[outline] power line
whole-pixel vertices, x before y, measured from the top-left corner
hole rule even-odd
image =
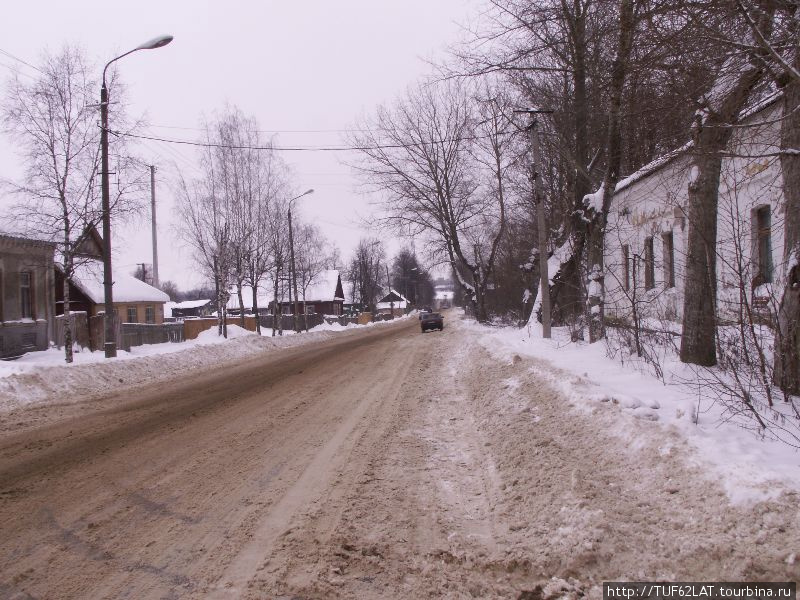
[[[482,139],[486,139],[492,136],[474,136],[437,140],[429,142],[390,144],[380,144],[360,146],[262,146],[236,145],[173,139],[155,136],[150,136],[118,131],[110,131],[117,136],[123,136],[172,144],[176,144],[201,147],[264,151],[307,151],[312,152],[316,151],[323,152],[362,151],[385,149],[416,148],[457,141],[466,141]],[[503,135],[514,135],[513,131]]]
[[[280,130],[264,129],[254,130],[260,133],[362,133],[370,131],[369,129],[349,129],[346,128],[342,129],[292,129]],[[177,126],[154,124],[149,124],[148,128],[170,129],[177,130],[198,131],[205,132],[206,128],[197,127]]]
[[[37,67],[14,55],[7,51],[0,48],[0,53],[12,59],[41,73],[43,73],[43,71]]]

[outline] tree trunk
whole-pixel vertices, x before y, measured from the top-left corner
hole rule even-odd
[[[619,177],[622,159],[622,99],[635,28],[633,0],[621,0],[619,10],[619,34],[617,51],[612,68],[610,91],[609,122],[607,148],[608,158],[606,170],[602,186],[602,199],[599,211],[589,212],[592,217],[588,234],[587,263],[589,268],[587,301],[590,344],[596,342],[604,338],[604,238],[607,222],[607,217]]]
[[[278,299],[279,287],[280,269],[276,269],[274,288],[274,298],[275,304],[273,326],[273,337],[275,334],[275,321],[277,321],[278,332],[281,337],[283,334],[281,305]]]
[[[245,330],[245,314],[243,302],[243,296],[242,289],[243,287],[241,282],[237,282],[237,295],[239,304],[240,314],[240,326]]]
[[[303,298],[302,302],[303,312],[303,320],[304,328],[305,332],[308,332],[308,322],[307,307],[306,302],[305,289],[303,289]]]
[[[252,305],[255,321],[256,332],[261,336],[261,331],[260,316],[258,310],[257,291],[257,287],[255,284],[255,278],[253,278],[252,295]]]
[[[589,141],[588,126],[590,110],[587,89],[587,77],[586,58],[587,54],[586,25],[587,14],[581,2],[573,1],[573,17],[570,31],[574,54],[574,66],[572,72],[574,91],[572,98],[572,107],[575,131],[575,155],[573,191],[573,204],[574,208],[570,222],[571,232],[567,235],[573,239],[571,256],[562,264],[557,272],[548,274],[553,282],[551,289],[551,303],[552,319],[555,324],[561,324],[582,312],[583,296],[581,281],[582,262],[587,232],[583,214],[584,207],[583,199],[591,190],[591,183],[588,170],[589,160]]]
[[[785,392],[792,394],[800,394],[800,153],[800,81],[791,77],[783,90],[783,119],[781,123],[781,166],[783,181],[785,228],[784,260],[785,264],[784,286],[778,312],[778,327],[774,360],[773,382]],[[796,51],[792,67],[800,72],[800,52]]]
[[[751,91],[762,76],[762,67],[744,64],[737,78],[727,90],[717,92],[719,97],[710,99],[705,111],[698,111],[695,119],[692,176],[688,188],[688,243],[684,284],[684,301],[680,358],[682,362],[708,366],[716,365],[716,315],[717,211],[721,164],[721,155],[731,138],[733,131],[728,125],[736,122],[739,114],[745,107]],[[729,62],[722,70],[741,68],[734,62]],[[722,72],[721,78],[732,78],[734,73]]]

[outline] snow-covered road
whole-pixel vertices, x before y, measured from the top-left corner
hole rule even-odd
[[[699,470],[691,448],[679,435],[654,423],[630,418],[641,431],[628,442],[615,435],[625,414],[602,407],[578,410],[540,374],[549,365],[532,358],[494,359],[480,343],[482,332],[450,314],[444,332],[420,334],[415,320],[337,336],[316,343],[252,355],[245,363],[198,371],[142,389],[71,405],[40,405],[36,422],[4,427],[0,440],[0,597],[39,598],[241,598],[512,598],[599,597],[602,580],[798,580],[800,573],[794,554],[800,553],[800,497],[790,490],[762,503],[730,505],[724,487]]]

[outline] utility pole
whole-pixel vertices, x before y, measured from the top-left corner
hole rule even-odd
[[[540,269],[540,286],[542,318],[542,334],[544,338],[551,338],[551,304],[548,267],[548,250],[547,231],[545,221],[544,196],[542,178],[539,138],[537,130],[537,120],[536,115],[541,113],[548,114],[554,112],[550,110],[539,110],[527,109],[525,110],[515,110],[514,113],[525,113],[531,115],[531,122],[528,129],[533,161],[534,200],[537,207],[538,245]]]
[[[394,304],[393,300],[391,296],[392,292],[389,273],[388,264],[386,266],[387,282],[387,286],[389,291],[390,303],[391,318],[394,319]]]
[[[108,92],[105,80],[105,68],[101,92],[101,175],[103,247],[104,281],[104,346],[105,358],[113,358],[117,356],[116,339],[116,332],[113,303],[113,282],[111,256],[110,197],[109,180],[108,135]]]
[[[294,302],[294,308],[293,323],[295,332],[299,332],[299,304],[297,300],[297,283],[296,276],[295,257],[293,239],[292,214],[291,209],[291,202],[288,211],[289,236],[291,264],[291,287],[293,288]]]
[[[150,165],[151,191],[151,217],[152,235],[153,273],[152,277],[153,281],[152,285],[159,288],[158,258],[157,241],[156,207],[155,182],[155,171],[156,169],[154,165]]]

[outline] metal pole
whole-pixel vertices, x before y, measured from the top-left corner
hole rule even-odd
[[[299,320],[298,318],[299,306],[297,298],[297,287],[294,249],[291,207],[288,210],[289,234],[291,262],[291,280],[292,278],[291,284],[293,289],[294,301],[294,308],[293,323],[295,332],[299,332]]]
[[[156,209],[155,180],[155,171],[156,169],[154,165],[150,165],[151,187],[151,214],[152,236],[153,272],[152,278],[154,287],[159,287],[158,257],[157,240]]]
[[[116,341],[113,307],[113,283],[111,259],[110,195],[109,186],[108,143],[108,92],[104,77],[101,89],[101,173],[102,207],[104,297],[104,349],[106,358],[113,358],[117,356]]]
[[[537,208],[538,242],[540,269],[540,285],[542,317],[542,334],[544,338],[551,338],[551,302],[549,285],[547,233],[545,219],[544,197],[540,163],[540,155],[539,138],[537,132],[537,120],[533,116],[529,132],[534,169],[534,197]]]
[[[218,266],[217,256],[215,253],[213,256],[214,282],[215,282],[215,301],[217,309],[218,325],[218,335],[222,335],[222,331],[221,306],[220,300]]]
[[[390,298],[390,305],[391,319],[394,319],[394,303],[391,297],[392,292],[390,278],[389,273],[388,264],[386,265],[387,281],[387,285],[389,292],[388,291]]]

